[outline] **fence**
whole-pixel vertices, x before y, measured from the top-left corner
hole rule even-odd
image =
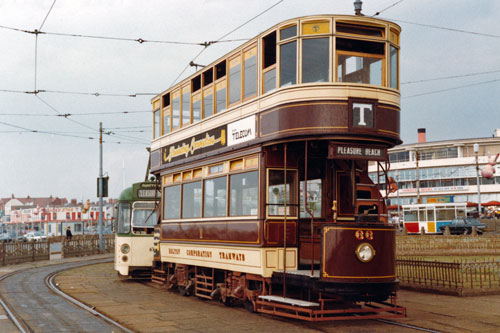
[[[476,236],[452,235],[448,236],[440,235],[414,235],[410,236],[397,236],[396,245],[396,251],[397,257],[406,256],[421,256],[454,255],[491,255],[500,254],[500,235],[488,235]]]
[[[494,259],[483,261],[461,261],[449,262],[427,261],[422,259],[410,258],[402,258],[396,260],[396,271],[402,287],[408,287],[413,289],[439,291],[445,293],[463,296],[469,295],[496,294],[500,294],[500,259]]]
[[[50,250],[51,244],[55,243],[62,242],[62,257],[74,257],[99,254],[99,239],[98,235],[86,235],[84,236],[75,236],[72,240],[68,241],[59,237],[49,239],[51,240],[26,242],[6,242],[0,243],[0,266],[3,266],[50,259]],[[114,235],[104,235],[105,245],[105,253],[114,253]]]
[[[69,240],[63,239],[62,252],[62,256],[66,258],[71,257],[75,257],[91,255],[99,254],[99,235],[88,235],[86,236],[76,236]],[[114,253],[114,235],[112,234],[110,235],[103,235],[105,243],[105,249],[104,253]]]

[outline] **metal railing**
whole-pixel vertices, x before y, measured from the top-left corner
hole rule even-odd
[[[500,293],[500,259],[494,259],[479,261],[461,261],[447,262],[431,261],[415,258],[401,258],[396,260],[396,272],[402,287],[408,287],[416,289],[439,291],[446,293],[463,296],[465,295],[496,294]]]
[[[396,244],[396,253],[398,257],[405,256],[409,256],[466,255],[491,255],[500,254],[500,235],[486,235],[478,236],[452,235],[448,236],[438,235],[414,235],[410,236],[397,236]]]
[[[81,235],[73,237],[70,241],[60,237],[55,237],[48,240],[24,242],[0,242],[0,266],[3,266],[45,260],[49,260],[51,253],[51,244],[57,243],[61,243],[61,252],[62,257],[74,257],[92,255],[101,253],[99,250],[99,239],[98,235]],[[105,253],[114,253],[114,234],[110,235],[104,235],[105,247]]]

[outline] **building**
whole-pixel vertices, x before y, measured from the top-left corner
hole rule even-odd
[[[493,137],[427,142],[425,129],[419,129],[418,138],[418,143],[399,145],[389,150],[389,159],[390,163],[388,176],[393,178],[397,183],[399,190],[388,195],[388,205],[397,205],[421,203],[467,202],[471,206],[477,206],[478,198],[477,176],[479,171],[500,152],[500,129],[495,130]],[[493,178],[489,179],[479,176],[480,199],[484,213],[491,213],[492,206],[500,205],[500,162],[494,166],[496,172]],[[374,163],[369,169],[371,179],[377,184],[377,167]],[[379,166],[380,182],[385,183],[385,179]],[[382,191],[386,195],[385,184],[381,185]],[[479,145],[477,155],[474,149],[475,144]]]
[[[99,219],[99,205],[95,203],[91,203],[90,207],[86,213],[83,209],[83,203],[78,204],[76,200],[71,200],[71,202],[64,198],[54,198],[51,196],[47,198],[15,198],[13,194],[11,198],[0,199],[2,205],[0,211],[4,212],[0,220],[2,227],[0,231],[6,231],[15,233],[21,235],[29,231],[42,231],[49,236],[55,236],[64,234],[64,230],[69,226],[74,234],[81,234],[87,232],[97,232],[97,227]],[[114,205],[117,200],[110,199],[103,207],[103,219],[105,228],[111,229],[111,224],[114,218]]]

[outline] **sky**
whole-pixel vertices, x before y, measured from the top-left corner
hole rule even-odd
[[[294,17],[316,14],[353,14],[353,0],[188,0],[105,0],[0,0],[0,197],[62,197],[80,200],[97,200],[96,181],[99,174],[99,122],[103,127],[103,174],[110,177],[109,194],[116,199],[124,188],[145,179],[151,135],[151,98],[194,72],[194,67],[183,71],[191,60],[201,64],[208,64],[275,24]],[[405,144],[417,142],[417,128],[426,128],[428,141],[468,138],[491,137],[495,128],[500,128],[500,0],[363,0],[363,13],[394,21],[402,27],[400,60],[401,102],[401,137]],[[205,48],[196,44],[217,40],[224,36],[223,41]],[[78,35],[115,38],[85,38]],[[36,30],[46,34],[23,33]],[[138,38],[148,41],[139,44]]]

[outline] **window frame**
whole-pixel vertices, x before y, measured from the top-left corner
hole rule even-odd
[[[285,215],[270,215],[269,212],[269,177],[271,171],[280,171],[284,173],[285,168],[278,168],[273,167],[269,168],[266,168],[265,200],[265,213],[266,219],[276,219],[283,220]],[[299,218],[299,188],[298,169],[291,168],[287,168],[287,177],[289,172],[295,172],[294,178],[294,182],[295,186],[294,191],[294,203],[291,205],[295,205],[294,214],[287,214],[286,217],[287,219],[296,220]],[[287,206],[288,207],[294,207],[292,206]],[[290,211],[293,209],[289,209]]]
[[[338,83],[356,84],[371,85],[385,87],[387,87],[386,82],[386,55],[380,55],[369,53],[351,51],[347,51],[335,49],[335,82]],[[368,83],[359,83],[343,81],[338,81],[338,61],[339,55],[343,55],[350,56],[365,58],[376,58],[380,59],[382,64],[381,75],[381,84],[379,85]]]

